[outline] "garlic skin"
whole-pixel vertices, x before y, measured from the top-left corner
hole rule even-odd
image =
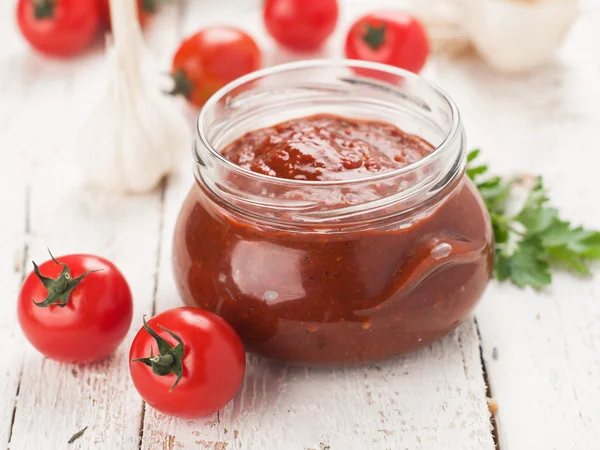
[[[192,140],[191,129],[182,111],[178,109],[174,99],[160,91],[148,59],[135,10],[135,0],[111,0],[111,13],[115,44],[107,43],[106,66],[108,78],[105,92],[81,129],[76,144],[78,165],[86,183],[109,190],[124,193],[141,193],[154,189],[162,178],[176,168],[183,153],[191,148]]]
[[[455,0],[460,7],[464,26],[478,52],[487,63],[498,71],[507,73],[522,72],[534,69],[550,59],[567,34],[579,14],[578,0],[539,0],[535,1],[513,0]]]
[[[469,49],[471,45],[469,36],[464,28],[462,24],[462,14],[456,0],[411,0],[411,9],[425,27],[429,36],[433,52],[453,55],[457,55]]]

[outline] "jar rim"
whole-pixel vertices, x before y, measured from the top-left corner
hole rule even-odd
[[[439,157],[462,133],[462,129],[457,105],[447,93],[435,83],[421,76],[406,70],[384,64],[359,60],[345,59],[314,59],[281,64],[261,69],[243,76],[227,84],[210,97],[201,110],[197,120],[197,131],[200,141],[205,149],[222,164],[232,171],[255,180],[301,187],[347,186],[369,182],[375,182],[403,175],[419,169]],[[451,128],[442,141],[434,150],[414,163],[385,172],[370,174],[364,177],[355,178],[344,180],[308,180],[286,179],[255,172],[236,164],[223,156],[210,142],[206,134],[205,124],[207,115],[221,100],[238,87],[251,83],[263,77],[297,70],[315,68],[343,68],[371,70],[412,80],[423,82],[433,91],[447,102],[451,115]]]

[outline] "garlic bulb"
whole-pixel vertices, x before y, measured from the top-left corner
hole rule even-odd
[[[533,69],[548,60],[562,42],[579,13],[578,0],[453,0],[459,3],[465,28],[477,50],[485,61],[494,68],[503,72],[519,72]]]
[[[466,50],[472,44],[484,60],[493,68],[502,72],[522,72],[538,67],[551,57],[566,35],[579,13],[578,0],[412,0],[412,8],[428,30],[434,50],[445,53],[456,54]]]
[[[152,190],[162,178],[174,168],[183,151],[191,147],[191,132],[188,122],[171,97],[161,92],[155,82],[154,72],[148,65],[146,50],[137,17],[135,0],[110,0],[111,16],[114,44],[107,43],[106,59],[108,76],[105,94],[83,126],[77,141],[78,162],[83,176],[90,184],[117,191],[137,193]]]

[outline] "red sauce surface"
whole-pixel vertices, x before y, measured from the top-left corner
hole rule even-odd
[[[414,163],[432,151],[432,146],[420,138],[403,132],[391,124],[373,121],[358,121],[330,115],[317,115],[284,122],[271,127],[250,132],[241,137],[222,152],[227,159],[243,167],[255,172],[280,178],[315,181],[338,180],[361,178],[377,173],[390,171]]]
[[[241,336],[249,350],[270,357],[302,364],[352,364],[380,360],[411,351],[433,342],[457,326],[472,310],[489,280],[493,260],[491,231],[488,216],[475,188],[464,176],[435,207],[400,223],[380,223],[376,220],[366,229],[327,233],[304,226],[301,232],[259,223],[233,211],[208,192],[201,181],[192,188],[182,208],[175,232],[174,267],[178,288],[187,303],[214,311],[231,323]],[[319,115],[290,121],[268,128],[247,133],[222,151],[230,161],[253,171],[279,178],[315,180],[344,180],[392,170],[415,162],[434,150],[428,143],[389,124],[324,115]],[[340,197],[338,201],[359,200],[373,193]]]

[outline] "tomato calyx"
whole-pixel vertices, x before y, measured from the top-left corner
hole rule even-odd
[[[57,261],[48,248],[48,250],[53,262],[63,267],[62,271],[57,278],[53,278],[47,277],[41,274],[39,268],[33,260],[34,272],[48,291],[48,296],[41,302],[36,302],[32,300],[35,305],[39,307],[47,307],[52,305],[56,305],[62,307],[66,306],[73,291],[88,274],[99,271],[100,270],[93,270],[85,272],[77,278],[72,278],[69,267],[65,264]]]
[[[152,14],[156,13],[158,10],[158,0],[142,0],[141,4],[140,5],[141,9],[146,12]]]
[[[172,391],[177,385],[181,379],[183,372],[183,368],[182,361],[184,353],[184,345],[182,340],[179,336],[168,329],[160,325],[157,326],[168,333],[178,342],[177,346],[173,347],[164,339],[155,332],[148,324],[144,315],[143,322],[144,328],[156,341],[159,352],[156,356],[153,353],[153,349],[151,348],[149,357],[133,359],[131,362],[141,362],[152,368],[153,373],[159,376],[165,376],[171,374],[178,376],[168,391]]]
[[[189,99],[194,88],[194,85],[189,79],[186,75],[183,69],[177,69],[173,75],[172,73],[172,78],[174,85],[171,90],[166,92],[167,94],[175,96],[178,95],[183,95],[187,99]]]
[[[34,15],[35,19],[39,20],[47,18],[51,18],[54,17],[54,11],[56,4],[56,0],[33,0],[33,7]]]
[[[368,24],[364,24],[364,28],[365,32],[362,36],[362,40],[373,50],[377,50],[385,42],[386,34],[386,25],[384,24],[378,27]]]

